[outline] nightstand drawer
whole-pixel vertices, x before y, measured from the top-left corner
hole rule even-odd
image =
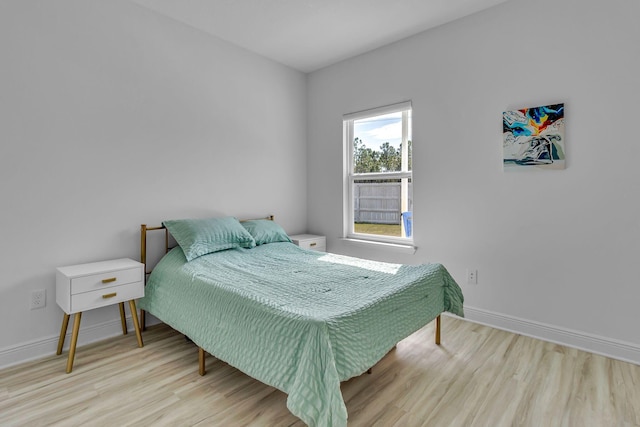
[[[71,296],[71,312],[79,312],[135,299],[144,296],[144,285],[142,281],[117,286],[109,287],[104,289],[76,294]]]
[[[72,298],[78,295],[91,292],[99,292],[110,293],[115,291],[111,290],[131,283],[144,288],[144,264],[127,258],[118,259],[56,268],[56,301],[66,314],[71,314],[89,309],[83,303],[79,303],[82,299],[75,301],[74,307],[82,306],[82,310],[72,308]],[[114,301],[110,299],[101,300],[97,307],[100,307],[123,301],[118,293],[118,300]]]
[[[93,291],[99,291],[105,288],[122,285],[129,283],[138,282],[142,281],[142,272],[140,268],[130,268],[132,269],[127,269],[79,277],[71,279],[71,295]]]
[[[313,235],[307,234],[301,235],[295,235],[290,237],[295,244],[304,249],[311,250],[322,251],[322,252],[326,251],[326,237],[324,236]]]

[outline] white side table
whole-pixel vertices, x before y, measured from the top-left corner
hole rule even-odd
[[[295,244],[302,248],[307,249],[325,252],[326,250],[326,237],[324,236],[309,234],[301,234],[289,236],[293,242]]]
[[[61,354],[68,326],[70,315],[74,313],[74,323],[66,370],[67,374],[72,371],[82,312],[100,307],[119,304],[123,334],[127,334],[126,322],[124,308],[124,302],[128,300],[139,347],[143,347],[143,343],[134,300],[144,296],[144,264],[127,258],[69,266],[58,268],[56,274],[56,301],[64,312],[60,336],[57,351],[57,355]]]

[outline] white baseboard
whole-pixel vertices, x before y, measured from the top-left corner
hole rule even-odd
[[[559,344],[635,364],[640,366],[640,346],[634,344],[528,320],[476,308],[465,306],[465,320],[507,331]],[[0,369],[52,355],[56,353],[59,336],[55,335],[25,343],[0,349]],[[96,325],[81,328],[78,340],[78,346],[84,345],[122,334],[120,318]],[[65,352],[60,357],[65,357],[72,334],[68,333],[65,340]],[[147,326],[160,322],[147,313]],[[131,318],[127,317],[127,325],[129,332],[134,333]]]
[[[619,360],[640,365],[640,346],[631,343],[599,336],[515,317],[476,308],[464,306],[465,320],[530,337],[578,349]]]
[[[0,369],[49,356],[55,355],[57,350],[59,335],[55,335],[32,341],[0,349]],[[81,326],[78,338],[77,347],[122,334],[121,319],[119,317],[114,320],[99,324],[85,327]],[[59,357],[65,359],[60,362],[65,365],[68,352],[69,344],[71,340],[71,332],[68,332],[66,336],[63,354]],[[130,334],[135,334],[131,318],[127,316],[127,328]],[[70,322],[73,323],[73,315]],[[72,329],[70,324],[69,330]]]

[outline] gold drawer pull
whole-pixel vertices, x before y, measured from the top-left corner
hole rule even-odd
[[[114,282],[118,279],[115,277],[113,277],[111,278],[102,279],[102,283],[104,284]]]
[[[115,292],[113,293],[111,293],[103,295],[102,298],[105,299],[111,298],[116,296],[118,294]]]
[[[313,247],[317,245],[317,243],[316,242],[312,242],[311,244],[310,242],[310,247]]]

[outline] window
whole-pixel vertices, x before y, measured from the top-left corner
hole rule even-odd
[[[406,102],[351,114],[343,116],[345,157],[344,220],[344,237],[392,243],[412,243],[413,220],[412,185],[411,102]]]

